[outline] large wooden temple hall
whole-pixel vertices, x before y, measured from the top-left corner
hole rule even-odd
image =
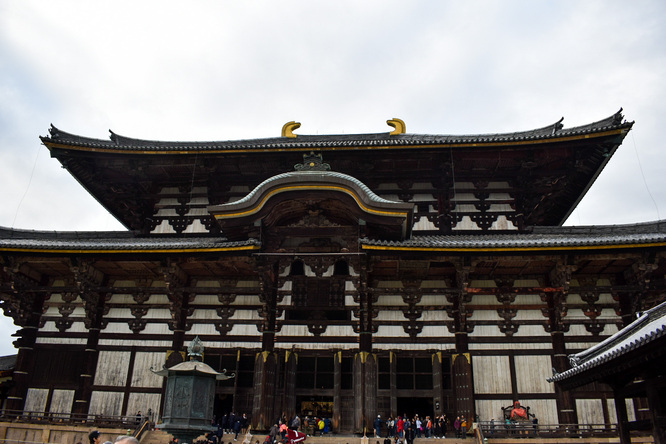
[[[410,135],[401,119],[389,119],[387,132],[355,135],[303,135],[295,121],[283,126],[281,137],[213,142],[174,142],[133,139],[112,133],[109,140],[73,135],[54,127],[41,140],[51,154],[95,199],[128,229],[114,232],[56,232],[0,228],[0,305],[18,327],[15,344],[19,353],[5,409],[90,415],[132,415],[138,410],[160,412],[165,382],[149,370],[180,363],[189,342],[198,336],[205,345],[204,361],[217,371],[225,370],[236,377],[216,383],[215,413],[247,412],[254,428],[268,428],[279,415],[307,414],[330,417],[336,431],[360,431],[379,415],[411,414],[501,418],[503,408],[518,400],[545,424],[617,424],[613,390],[597,381],[566,392],[546,379],[571,368],[567,357],[599,343],[633,322],[640,313],[666,300],[666,221],[628,225],[569,227],[562,226],[633,127],[620,112],[589,125],[567,128],[560,121],[532,131],[476,135]],[[638,398],[627,400],[629,418],[642,418],[647,404]]]

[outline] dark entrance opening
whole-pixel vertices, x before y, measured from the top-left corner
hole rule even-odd
[[[331,418],[333,414],[333,397],[321,396],[299,396],[297,399],[297,411],[299,408],[301,417],[309,416],[310,417]]]
[[[425,397],[409,397],[407,398],[397,397],[397,415],[406,415],[412,419],[417,413],[421,419],[427,416],[433,417],[433,399]]]
[[[229,394],[221,394],[217,393],[214,399],[214,409],[213,413],[215,422],[219,423],[224,415],[232,412],[233,408],[233,395]]]

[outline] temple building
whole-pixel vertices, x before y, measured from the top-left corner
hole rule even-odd
[[[57,232],[0,228],[0,301],[5,314],[19,327],[15,344],[19,352],[5,409],[83,415],[130,415],[139,410],[161,412],[165,385],[151,370],[182,362],[187,345],[197,336],[205,343],[204,363],[235,378],[216,382],[214,410],[218,417],[227,412],[249,413],[253,428],[269,428],[278,416],[298,414],[330,417],[335,431],[362,431],[378,415],[410,414],[496,418],[517,399],[545,424],[616,424],[613,389],[597,381],[567,391],[547,379],[570,368],[567,356],[598,344],[634,321],[637,314],[666,300],[666,221],[628,225],[569,227],[563,225],[633,126],[620,113],[584,126],[564,128],[561,120],[540,129],[502,134],[464,135],[410,135],[400,119],[389,120],[390,132],[355,135],[301,135],[296,122],[285,124],[280,137],[216,142],[172,142],[133,139],[112,133],[109,140],[81,137],[52,127],[42,143],[90,194],[128,229],[121,232]],[[628,419],[642,419],[647,405],[641,397],[627,399]]]

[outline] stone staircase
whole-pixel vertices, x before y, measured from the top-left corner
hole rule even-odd
[[[595,444],[619,444],[619,438],[549,438],[528,437],[524,438],[503,438],[487,439],[487,444]],[[303,444],[383,444],[383,439],[368,437],[366,442],[360,435],[344,434],[331,434],[324,436],[308,436]],[[466,439],[447,438],[443,439],[430,439],[422,438],[414,440],[414,444],[476,444],[475,439],[470,436]],[[172,436],[165,432],[157,431],[145,433],[141,440],[141,444],[168,444]],[[222,444],[243,444],[246,437],[240,435],[237,441],[233,441],[233,435],[225,435]],[[259,433],[251,436],[249,444],[263,444],[266,437],[266,433]],[[633,437],[631,443],[640,444],[654,443],[652,437]]]

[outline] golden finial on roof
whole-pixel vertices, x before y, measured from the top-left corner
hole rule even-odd
[[[396,118],[392,118],[394,119],[387,120],[387,124],[395,129],[389,134],[391,135],[395,135],[404,134],[406,131],[406,126],[403,120]]]
[[[292,132],[297,129],[301,126],[301,123],[293,121],[290,121],[283,126],[281,136],[282,134],[282,137],[292,138],[296,138],[298,136]]]

